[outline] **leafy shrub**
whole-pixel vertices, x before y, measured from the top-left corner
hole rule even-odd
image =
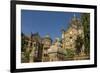
[[[66,49],[66,51],[67,55],[66,53],[67,58],[73,58],[75,53],[74,50],[70,49]]]

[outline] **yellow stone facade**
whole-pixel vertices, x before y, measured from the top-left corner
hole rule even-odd
[[[75,50],[75,39],[76,41],[78,34],[80,37],[81,35],[83,39],[84,36],[83,29],[83,27],[80,20],[76,17],[74,16],[71,21],[69,26],[67,30],[62,30],[62,44],[63,48],[67,49],[71,49]]]

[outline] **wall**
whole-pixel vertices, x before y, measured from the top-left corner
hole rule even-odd
[[[0,0],[0,73],[10,73],[10,0]],[[49,71],[35,72],[33,73],[47,73],[45,72],[52,73],[56,73],[54,72],[58,73],[56,72],[61,73],[99,73],[100,71],[100,52],[99,54],[100,50],[100,44],[99,46],[100,40],[100,32],[99,34],[100,28],[99,30],[100,24],[99,26],[100,22],[100,19],[99,21],[100,17],[99,18],[100,14],[100,1],[98,0],[33,0],[36,1],[44,1],[48,2],[46,1],[51,2],[66,3],[70,3],[81,4],[85,4],[96,5],[97,3],[98,7],[98,66],[97,68],[93,68],[79,69],[64,70],[53,71]]]

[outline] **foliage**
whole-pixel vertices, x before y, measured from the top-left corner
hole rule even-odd
[[[66,51],[67,55],[66,53],[67,58],[73,58],[74,56],[74,51],[71,49],[66,49]]]
[[[30,51],[28,52],[26,52],[26,49],[28,42],[24,40],[26,40],[26,37],[24,33],[22,31],[21,36],[21,52],[22,58],[22,62],[28,62],[29,61],[29,57]]]
[[[22,61],[21,59],[22,63],[26,63],[29,62],[29,53],[25,52],[20,54],[23,56],[21,57]]]
[[[88,13],[84,13],[81,15],[81,19],[84,31],[84,40],[85,52],[86,55],[89,55],[90,51],[90,14]]]
[[[25,46],[26,44],[25,37],[24,33],[21,33],[21,51],[24,52],[25,52]]]
[[[75,45],[76,51],[75,52],[78,56],[80,53],[82,48],[83,42],[83,41],[82,37],[78,35],[76,40],[75,41]]]

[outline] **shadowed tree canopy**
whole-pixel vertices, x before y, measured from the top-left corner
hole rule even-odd
[[[81,15],[81,21],[83,25],[84,33],[84,40],[85,52],[88,56],[90,52],[90,14],[88,13],[84,13],[82,14]]]
[[[76,50],[76,54],[79,55],[81,51],[83,43],[83,41],[82,37],[78,35],[76,41],[75,40],[76,46],[75,44]]]

